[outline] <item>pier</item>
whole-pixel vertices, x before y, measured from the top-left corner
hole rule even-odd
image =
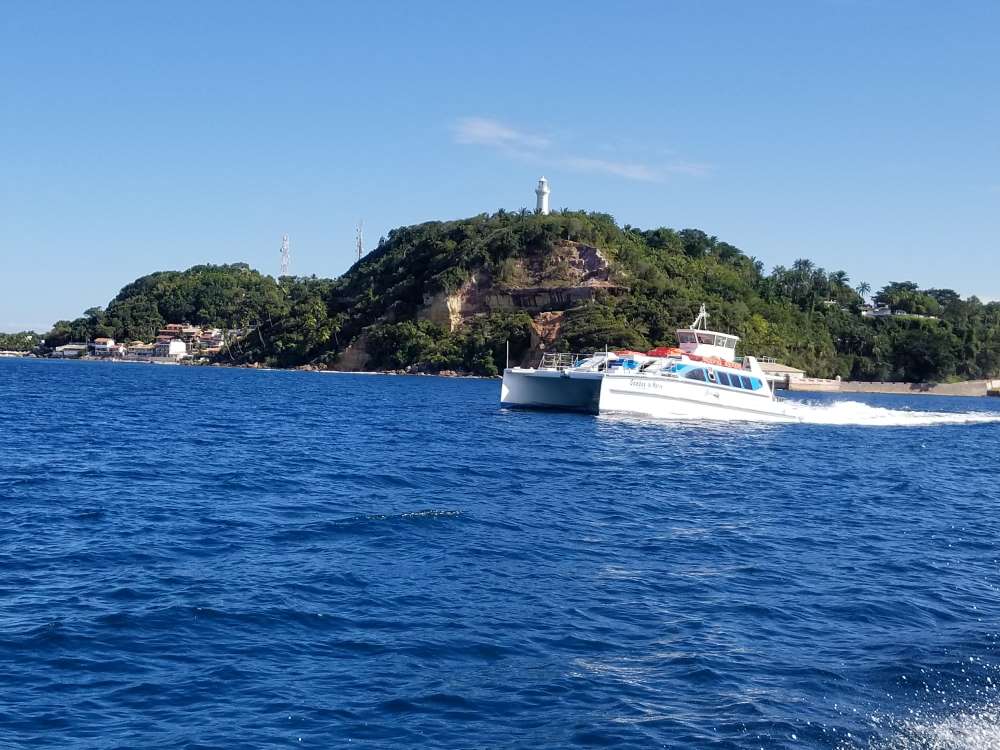
[[[875,393],[913,395],[970,396],[974,397],[991,396],[1000,396],[1000,379],[984,380],[971,380],[949,383],[882,381],[855,381],[843,380],[839,377],[833,379],[810,377],[802,370],[776,362],[773,358],[763,357],[761,361],[761,366],[772,388],[797,392]]]
[[[878,393],[889,394],[981,397],[989,395],[1000,396],[1000,380],[974,380],[955,383],[864,382],[811,378],[790,379],[777,387],[791,391],[812,392],[863,393]]]

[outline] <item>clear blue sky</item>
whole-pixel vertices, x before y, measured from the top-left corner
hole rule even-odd
[[[268,273],[278,272],[280,235],[291,235],[294,273],[336,276],[352,263],[355,223],[364,218],[369,247],[393,226],[533,205],[535,180],[543,173],[551,180],[553,206],[608,211],[623,224],[703,228],[773,266],[803,257],[876,285],[902,279],[1000,299],[1000,51],[1000,4],[827,0],[779,2],[560,2],[450,3],[56,2],[7,0],[0,15],[0,330],[38,328],[110,300],[123,285],[145,272],[243,260]]]

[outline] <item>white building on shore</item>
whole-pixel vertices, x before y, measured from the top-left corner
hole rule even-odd
[[[57,358],[78,358],[87,354],[89,345],[80,343],[71,343],[56,347],[52,355]]]
[[[168,341],[160,340],[155,343],[154,348],[154,357],[161,358],[179,359],[187,355],[187,346],[183,340],[179,339],[172,339]]]
[[[90,346],[92,354],[99,357],[105,357],[114,356],[120,353],[119,348],[113,338],[100,337],[94,339]]]

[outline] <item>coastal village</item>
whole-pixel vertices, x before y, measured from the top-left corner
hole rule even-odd
[[[74,359],[86,357],[135,361],[159,362],[208,361],[220,353],[227,339],[240,335],[239,331],[224,331],[218,328],[204,328],[171,322],[159,330],[152,342],[133,341],[126,343],[107,337],[99,337],[87,343],[72,343],[56,347],[50,356],[54,358]]]

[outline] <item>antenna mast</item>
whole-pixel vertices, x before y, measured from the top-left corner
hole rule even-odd
[[[280,276],[284,276],[288,275],[290,260],[289,238],[287,234],[284,234],[282,239],[281,248],[281,267]]]
[[[697,317],[691,325],[691,329],[703,329],[707,330],[707,325],[709,317],[705,304],[702,303]]]
[[[356,242],[357,260],[360,261],[363,255],[363,220],[359,220],[356,230]]]

